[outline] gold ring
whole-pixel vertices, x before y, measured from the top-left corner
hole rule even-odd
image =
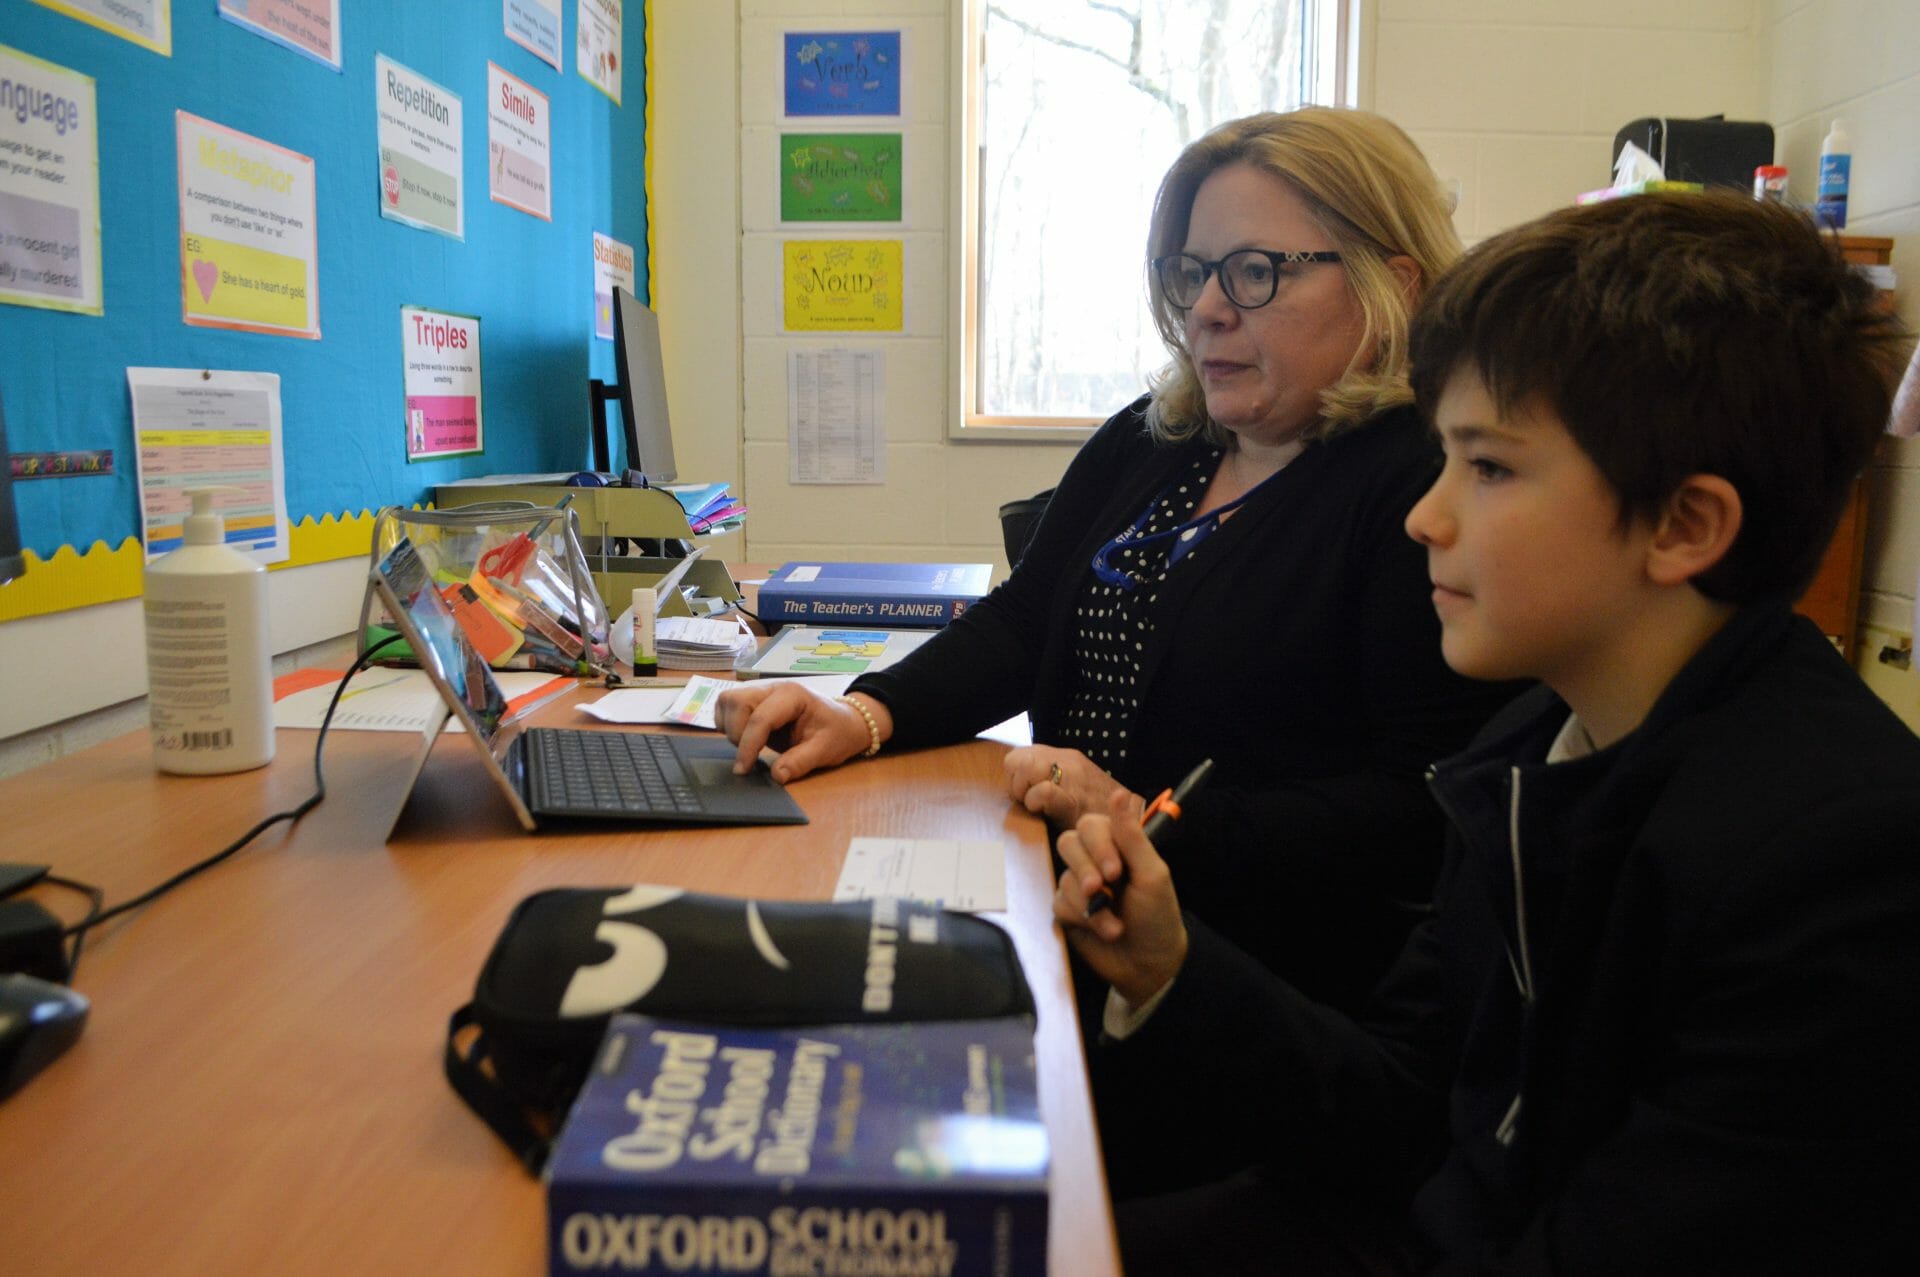
[[[1048,777],[1051,782],[1056,786],[1062,785],[1064,780],[1064,774],[1062,769],[1058,763],[1050,765]]]

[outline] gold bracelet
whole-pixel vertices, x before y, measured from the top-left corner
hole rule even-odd
[[[869,745],[860,757],[870,758],[878,754],[881,747],[881,740],[878,725],[870,711],[862,704],[849,695],[841,695],[836,699],[852,707],[864,721],[869,735]]]

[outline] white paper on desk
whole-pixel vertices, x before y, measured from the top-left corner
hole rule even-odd
[[[443,704],[428,675],[423,670],[376,667],[357,672],[342,697],[329,730],[364,730],[420,733]],[[319,729],[337,681],[288,694],[274,703],[275,727]],[[495,671],[494,676],[509,703],[556,681],[555,674],[537,671]],[[449,722],[447,730],[464,730],[457,717]]]
[[[1033,742],[1030,720],[1025,711],[977,734],[978,738],[1018,747],[1030,746]]]
[[[667,710],[681,694],[681,687],[617,689],[593,702],[580,705],[582,711],[604,722],[616,724],[658,724],[676,721],[668,717]]]
[[[998,842],[864,837],[851,840],[833,896],[834,901],[862,900],[885,896],[907,898],[950,909],[972,912],[1005,911],[1007,899],[1004,849]]]
[[[734,680],[723,680],[695,674],[690,676],[687,683],[664,712],[662,721],[717,731],[716,711],[719,693],[742,685]],[[829,699],[844,693],[853,680],[853,675],[822,675],[779,680],[802,686],[816,695]]]

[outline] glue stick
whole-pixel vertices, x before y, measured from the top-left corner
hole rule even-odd
[[[650,676],[658,672],[655,630],[657,604],[656,591],[653,587],[635,587],[632,592],[633,668],[635,676]]]

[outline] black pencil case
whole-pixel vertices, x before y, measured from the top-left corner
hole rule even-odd
[[[622,1011],[721,1025],[797,1025],[986,1018],[1033,1014],[1033,1000],[1008,933],[984,919],[910,901],[804,902],[765,901],[644,886],[552,889],[534,894],[516,906],[482,969],[472,1001],[454,1013],[449,1026],[444,1068],[456,1092],[532,1170],[543,1166],[551,1138],[581,1085],[612,1014]]]

